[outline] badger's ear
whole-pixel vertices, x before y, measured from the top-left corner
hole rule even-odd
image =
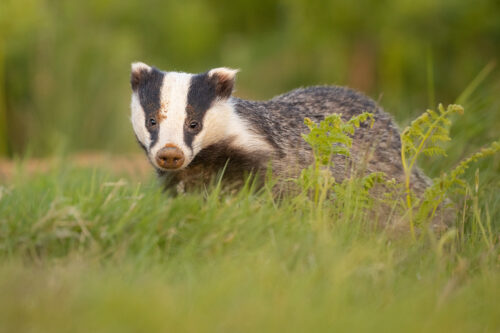
[[[130,79],[132,90],[135,91],[137,90],[142,79],[143,81],[151,69],[151,67],[141,62],[133,62],[131,66],[131,79]]]
[[[209,77],[215,81],[216,87],[216,95],[220,98],[225,99],[230,97],[234,88],[235,78],[236,75],[239,70],[232,69],[223,67],[213,69],[208,72]]]

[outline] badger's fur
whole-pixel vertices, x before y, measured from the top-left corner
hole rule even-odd
[[[345,120],[366,111],[372,113],[375,119],[374,127],[363,125],[354,134],[350,160],[367,172],[381,171],[399,181],[403,180],[400,149],[401,145],[399,132],[392,119],[371,99],[351,89],[332,86],[319,86],[295,90],[266,101],[250,101],[232,97],[236,71],[228,68],[217,68],[201,74],[191,74],[175,72],[164,72],[142,63],[133,63],[132,68],[131,83],[132,87],[131,118],[137,139],[160,176],[164,179],[167,187],[205,183],[224,168],[224,179],[237,180],[249,173],[263,175],[269,165],[276,176],[289,178],[296,175],[313,161],[312,150],[300,135],[309,131],[304,124],[305,116],[318,123],[331,113],[340,113]],[[346,157],[336,155],[334,175],[337,180],[342,180],[350,170],[346,165]],[[430,181],[416,168],[411,180],[415,191],[420,194]]]

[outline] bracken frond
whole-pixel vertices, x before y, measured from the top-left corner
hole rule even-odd
[[[310,191],[314,192],[314,200],[315,204],[320,205],[326,197],[327,193],[332,190],[338,195],[342,195],[342,191],[348,186],[353,186],[354,183],[350,184],[345,183],[341,184],[336,184],[335,179],[330,171],[334,165],[333,159],[334,155],[350,156],[350,149],[352,146],[352,137],[356,128],[360,127],[361,123],[371,120],[370,126],[373,126],[374,118],[372,114],[365,112],[346,121],[342,119],[340,114],[331,114],[318,124],[314,123],[311,119],[305,117],[304,122],[308,127],[310,131],[308,134],[302,134],[303,139],[310,145],[313,151],[314,163],[309,167],[303,170],[298,180],[304,190]],[[373,186],[379,176],[373,176],[362,181],[362,188]]]
[[[460,178],[472,164],[483,158],[493,155],[500,152],[500,141],[495,141],[490,146],[483,148],[469,157],[463,160],[451,171],[447,173],[443,173],[440,177],[433,180],[433,185],[426,189],[420,206],[416,216],[418,221],[423,221],[427,220],[429,216],[433,216],[437,208],[444,200],[448,196],[453,193],[461,193],[465,192],[466,182]]]
[[[458,105],[449,105],[446,109],[440,104],[437,112],[433,110],[428,110],[412,122],[401,134],[402,149],[401,150],[401,159],[405,175],[406,203],[409,214],[410,222],[410,226],[413,236],[414,234],[413,203],[410,185],[411,174],[418,159],[422,154],[430,156],[441,155],[445,155],[445,150],[439,145],[450,140],[449,133],[449,127],[452,122],[448,119],[454,114],[463,114],[463,108]]]

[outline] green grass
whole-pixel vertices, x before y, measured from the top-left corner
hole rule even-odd
[[[277,202],[267,190],[255,191],[248,186],[237,193],[226,194],[217,187],[173,198],[161,192],[154,179],[142,184],[126,176],[61,163],[48,173],[28,176],[20,166],[17,174],[0,188],[0,332],[142,332],[219,331],[226,332],[297,331],[303,332],[332,331],[498,332],[500,328],[500,260],[497,187],[473,189],[467,201],[463,233],[439,235],[424,232],[415,242],[408,234],[397,234],[374,226],[365,214],[345,215],[338,210],[341,205],[325,205],[319,209],[304,197],[289,198]],[[476,215],[485,226],[489,216],[491,230],[487,231],[494,245],[486,243],[477,225]]]

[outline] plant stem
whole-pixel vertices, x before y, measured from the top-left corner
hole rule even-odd
[[[411,169],[408,168],[406,159],[404,138],[403,140],[405,130],[401,135],[402,148],[401,149],[401,158],[403,167],[405,174],[405,181],[406,197],[406,201],[409,213],[410,224],[410,228],[413,240],[416,240],[414,227],[411,196],[410,183]]]

